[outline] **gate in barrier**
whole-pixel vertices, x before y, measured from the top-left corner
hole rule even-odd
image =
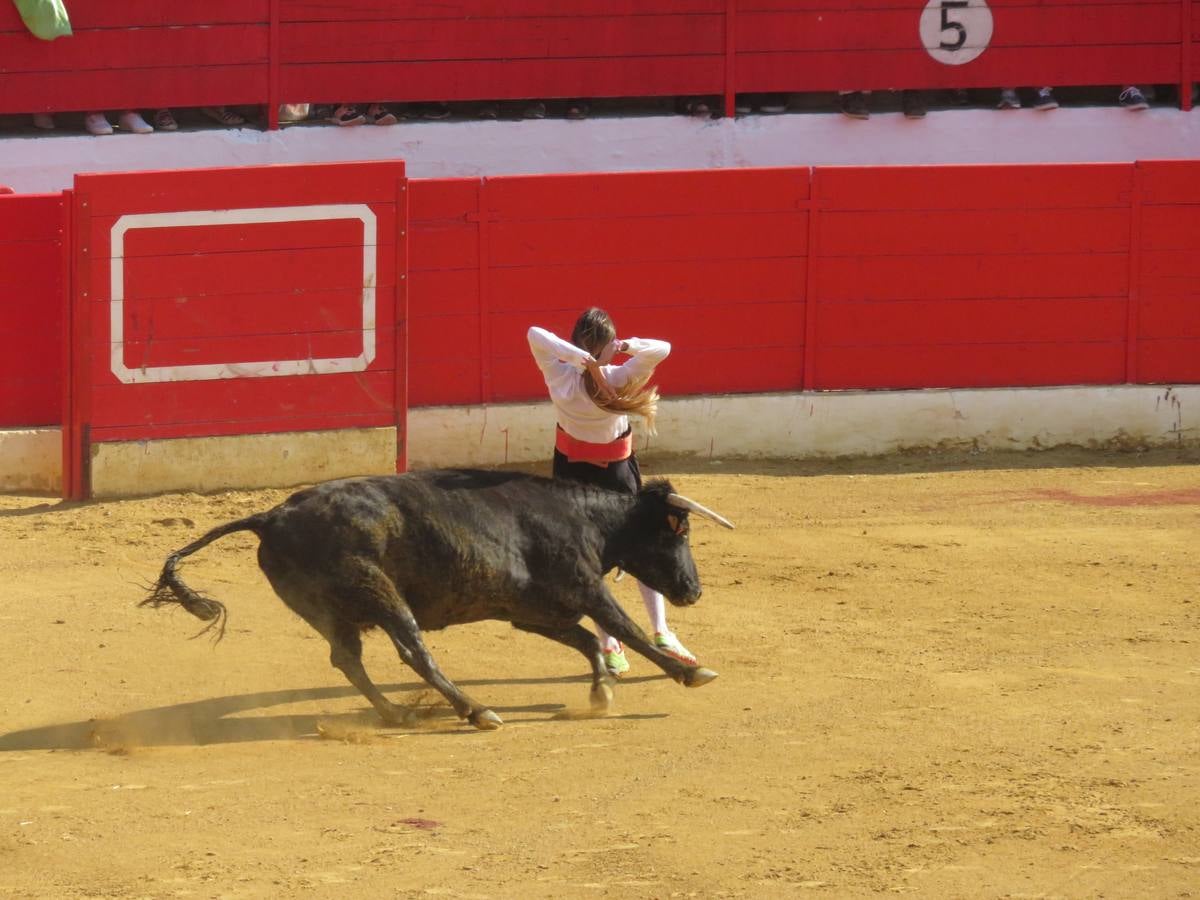
[[[407,395],[406,288],[407,185],[402,162],[280,166],[77,176],[68,200],[72,252],[71,283],[66,302],[68,369],[63,427],[64,496],[81,499],[91,495],[90,463],[93,446],[107,442],[395,426],[397,469],[404,468]]]

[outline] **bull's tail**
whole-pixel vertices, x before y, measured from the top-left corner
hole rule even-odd
[[[166,604],[178,604],[194,616],[208,623],[196,636],[216,629],[216,640],[220,640],[224,635],[227,613],[224,604],[187,586],[175,571],[180,560],[196,552],[216,540],[231,533],[242,531],[251,531],[260,536],[262,527],[267,520],[269,513],[261,513],[218,526],[186,546],[168,556],[158,580],[149,594],[139,605],[157,608]]]

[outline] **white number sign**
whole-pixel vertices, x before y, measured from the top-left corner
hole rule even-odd
[[[919,32],[922,45],[936,61],[949,65],[961,65],[976,59],[988,48],[993,32],[993,16],[985,0],[930,0],[921,14],[919,24]]]

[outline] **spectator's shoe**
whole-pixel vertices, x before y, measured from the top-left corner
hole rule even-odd
[[[451,114],[451,110],[448,104],[444,102],[434,102],[426,105],[422,111],[422,117],[428,120],[440,120],[448,118]]]
[[[1035,110],[1047,111],[1059,108],[1059,105],[1050,87],[1042,87],[1037,90],[1033,106]]]
[[[92,112],[86,114],[84,118],[84,126],[86,131],[93,135],[111,135],[113,132],[113,128],[106,118],[103,112]]]
[[[330,122],[342,127],[358,126],[366,122],[366,116],[359,111],[355,105],[343,104],[335,108],[329,118]]]
[[[1016,90],[1012,88],[1004,88],[1001,92],[999,101],[996,108],[1000,110],[1015,109],[1020,109],[1022,105],[1018,94]]]
[[[34,127],[43,130],[55,130],[56,126],[52,113],[34,113],[32,116],[32,122]]]
[[[118,124],[121,130],[130,132],[136,134],[146,134],[153,133],[154,129],[139,113],[133,110],[126,110],[119,115]]]
[[[486,120],[496,120],[499,116],[499,104],[495,102],[484,102],[478,108],[476,114],[478,118]]]
[[[170,109],[163,108],[156,111],[154,117],[154,128],[159,131],[177,131],[179,126]]]
[[[575,100],[568,102],[565,113],[567,119],[574,120],[582,120],[588,118],[590,111],[590,103],[585,100]]]
[[[1135,86],[1129,86],[1123,90],[1119,96],[1119,102],[1122,107],[1128,110],[1134,111],[1147,109],[1150,105],[1139,88]]]
[[[206,107],[202,109],[203,113],[216,122],[226,127],[236,127],[246,124],[245,118],[239,114],[230,110],[224,106],[218,106],[216,107]]]
[[[522,110],[522,118],[529,119],[544,119],[546,115],[546,107],[544,102],[540,101],[533,101],[526,104]]]
[[[925,117],[926,113],[926,107],[920,92],[907,90],[902,92],[902,109],[905,117],[911,119],[920,119]]]
[[[388,126],[397,124],[398,120],[395,114],[390,111],[387,107],[381,104],[372,104],[367,110],[365,115],[366,121],[373,125],[382,126]]]
[[[691,652],[684,647],[675,635],[671,633],[656,632],[654,636],[654,644],[659,651],[687,665],[692,666],[698,665],[698,661]]]
[[[786,97],[780,97],[770,96],[766,101],[761,104],[760,111],[764,114],[781,114],[787,112],[788,108]]]
[[[630,670],[630,665],[625,655],[623,647],[619,643],[615,651],[607,650],[603,652],[605,667],[612,676],[619,677]]]
[[[861,92],[856,91],[840,95],[840,108],[842,113],[851,118],[864,120],[870,118],[865,95]]]

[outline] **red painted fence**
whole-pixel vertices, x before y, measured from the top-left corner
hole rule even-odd
[[[724,95],[729,115],[737,92],[1149,83],[1178,83],[1183,106],[1189,109],[1194,45],[1200,37],[1200,4],[1187,0],[991,0],[849,0],[458,0],[443,4],[384,3],[379,0],[171,0],[71,0],[75,36],[46,43],[29,36],[11,4],[0,4],[0,112],[265,103],[273,118],[280,102],[464,100],[517,98]]]
[[[0,346],[4,351],[0,358],[0,427],[55,425],[61,421],[64,275],[68,270],[63,241],[63,195],[0,195]]]
[[[666,337],[677,347],[659,382],[668,396],[771,391],[1200,382],[1200,160],[1119,164],[768,169],[403,181],[401,164],[378,163],[80,177],[68,197],[0,197],[0,310],[8,351],[0,365],[0,428],[65,422],[76,485],[86,442],[393,424],[411,406],[475,404],[540,399],[544,388],[526,349],[525,330],[534,322],[566,334],[578,310],[592,303],[611,309],[625,335]],[[373,324],[362,310],[365,285],[379,292]],[[61,306],[70,296],[70,334],[63,336]],[[376,336],[374,357],[362,359],[369,329]],[[373,280],[366,269],[368,247],[378,260]],[[373,243],[365,220],[377,220]]]
[[[78,176],[69,197],[73,256],[69,344],[71,375],[64,418],[65,494],[86,497],[88,446],[97,442],[397,425],[402,458],[406,362],[404,351],[407,189],[402,162],[286,166]]]

